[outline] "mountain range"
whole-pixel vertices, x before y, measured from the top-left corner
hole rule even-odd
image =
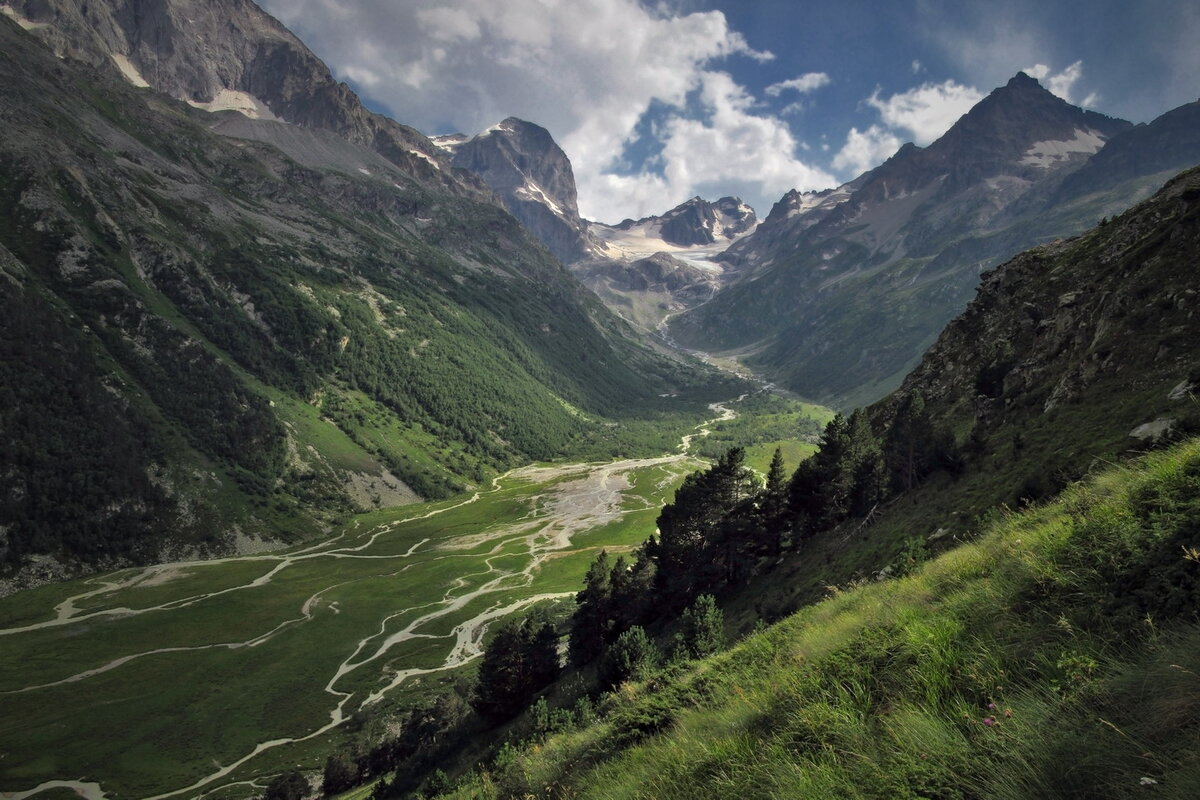
[[[926,149],[908,143],[880,166],[833,190],[785,194],[762,223],[735,197],[709,203],[697,197],[657,217],[606,225],[577,218],[574,186],[564,154],[540,127],[536,146],[522,149],[521,164],[554,163],[556,220],[572,232],[571,248],[558,254],[614,310],[647,330],[655,330],[670,316],[668,338],[686,347],[734,356],[768,379],[815,400],[846,408],[874,400],[896,387],[940,330],[972,298],[981,273],[1026,248],[1077,233],[1149,195],[1174,173],[1200,160],[1200,102],[1187,104],[1141,126],[1069,105],[1022,72],[986,97]],[[473,140],[511,139],[537,127],[510,119]],[[522,205],[546,211],[537,194],[505,202],[534,231],[540,230]],[[519,180],[498,181],[476,161],[471,168],[502,195]],[[673,264],[669,283],[661,276],[666,263]],[[649,274],[644,259],[660,252]]]

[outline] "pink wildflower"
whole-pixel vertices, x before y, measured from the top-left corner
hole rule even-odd
[[[996,718],[990,717],[985,717],[982,721],[985,725],[989,726],[993,726],[997,724]]]

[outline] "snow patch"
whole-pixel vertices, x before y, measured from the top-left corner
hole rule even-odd
[[[735,242],[749,235],[757,228],[757,224],[746,231],[725,239],[720,229],[714,231],[715,242],[707,245],[681,246],[667,242],[661,237],[662,221],[657,218],[651,218],[624,230],[595,222],[589,224],[589,231],[597,236],[603,247],[603,255],[620,260],[634,261],[662,252],[683,260],[691,265],[710,272],[721,272],[724,268],[713,259]]]
[[[114,53],[110,56],[115,64],[129,83],[138,88],[149,88],[150,84],[145,80],[137,69],[124,54]]]
[[[276,117],[262,101],[246,92],[224,88],[219,90],[213,100],[203,103],[187,100],[189,105],[209,112],[236,111],[251,119],[259,119],[277,121]]]
[[[424,160],[430,164],[436,169],[440,170],[441,166],[437,160],[425,153],[414,149],[409,149],[408,152]]]
[[[820,192],[806,192],[799,195],[795,204],[787,211],[787,219],[805,214],[816,209],[830,209],[849,200],[852,193],[846,184],[834,190],[828,190]]]
[[[1062,141],[1045,141],[1035,142],[1025,153],[1019,163],[1044,168],[1051,168],[1070,158],[1075,153],[1093,154],[1103,147],[1105,140],[1099,133],[1089,130],[1075,129],[1073,139]]]
[[[368,170],[364,168],[360,167],[359,167],[357,171],[366,176],[370,176],[373,174]]]
[[[514,191],[514,195],[520,199],[539,203],[547,207],[556,215],[561,217],[565,217],[563,210],[535,183],[527,177],[524,185],[518,188]]]
[[[432,136],[431,141],[438,147],[444,151],[452,153],[462,144],[470,140],[470,137],[460,133]]]
[[[14,20],[23,30],[30,30],[46,27],[46,23],[36,23],[24,17],[9,5],[5,4],[0,5],[0,12]]]

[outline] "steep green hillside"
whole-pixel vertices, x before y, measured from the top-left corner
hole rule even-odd
[[[683,664],[606,697],[597,723],[528,744],[466,779],[452,797],[624,798],[867,797],[1194,797],[1200,790],[1200,553],[1200,440],[1129,466],[1107,470],[1048,505],[1001,518],[978,539],[940,557],[903,578],[833,590],[832,597],[708,660]]]
[[[218,551],[250,536],[295,538],[351,510],[447,496],[517,462],[665,449],[702,414],[705,402],[734,393],[721,379],[689,399],[663,397],[711,380],[697,368],[664,358],[642,345],[499,207],[408,180],[402,174],[305,168],[270,145],[211,134],[211,115],[55,56],[6,17],[0,26],[0,311],[5,399],[0,436],[0,554],[9,569],[40,553],[70,560],[150,559],[166,555],[164,533],[191,551]],[[288,140],[299,151],[298,139],[318,134],[290,126]]]
[[[740,451],[731,451],[707,471],[690,476],[656,520],[658,536],[637,553],[632,570],[596,568],[579,596],[570,641],[600,643],[581,673],[553,690],[550,711],[533,710],[513,726],[524,737],[573,728],[588,717],[571,706],[581,694],[606,688],[590,680],[592,673],[635,675],[656,659],[636,640],[643,625],[675,662],[642,693],[621,690],[598,701],[608,721],[536,747],[523,758],[504,748],[473,790],[511,796],[672,797],[756,793],[772,796],[982,796],[1007,783],[1012,797],[1043,797],[1078,779],[1082,797],[1120,795],[1171,781],[1184,798],[1195,786],[1195,715],[1134,755],[1089,737],[1088,703],[1129,712],[1127,735],[1135,742],[1154,725],[1143,709],[1190,702],[1190,694],[1142,705],[1122,679],[1106,685],[1101,679],[1171,666],[1197,641],[1196,564],[1200,443],[1091,480],[1041,511],[1031,504],[1053,497],[1073,480],[1200,429],[1200,410],[1192,394],[1199,376],[1194,259],[1200,248],[1200,169],[1175,178],[1151,200],[1075,240],[1029,251],[987,276],[978,298],[946,330],[899,391],[877,405],[829,422],[813,455],[788,480],[775,468],[761,490],[748,479]],[[678,666],[681,611],[711,592],[724,607],[727,630],[742,633],[853,587],[866,587],[849,598],[801,611],[767,647],[691,669]],[[1068,754],[1050,744],[1117,764],[1111,773],[1055,773]],[[1033,726],[996,750],[986,736],[1017,729],[1018,698]],[[893,581],[940,552],[938,564],[916,578]],[[773,708],[772,681],[783,684],[782,709]],[[1133,758],[1151,751],[1157,773]],[[973,760],[985,777],[966,775]],[[967,713],[960,731],[946,727]]]

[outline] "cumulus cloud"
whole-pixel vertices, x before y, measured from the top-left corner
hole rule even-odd
[[[878,165],[895,153],[902,144],[901,140],[893,133],[878,125],[873,125],[861,132],[856,128],[851,128],[844,145],[831,161],[831,166],[844,174],[856,176]]]
[[[916,144],[923,146],[937,139],[983,97],[983,93],[972,87],[959,84],[951,79],[939,84],[927,83],[910,90],[882,100],[878,89],[866,100],[867,104],[879,111],[883,124],[888,127],[908,132]]]
[[[1073,89],[1083,74],[1082,61],[1076,61],[1058,73],[1054,73],[1047,65],[1039,63],[1022,71],[1041,82],[1049,91],[1067,102],[1084,107],[1094,107],[1099,99],[1097,93],[1090,93],[1081,99],[1075,100],[1073,93]]]
[[[765,93],[770,96],[776,97],[788,90],[793,90],[802,94],[809,93],[830,83],[831,79],[829,75],[823,72],[809,72],[795,78],[775,83],[766,87]]]
[[[799,146],[783,120],[757,109],[747,92],[717,67],[724,58],[772,59],[772,53],[754,50],[719,11],[673,14],[663,4],[650,8],[635,0],[447,0],[434,4],[396,3],[389,0],[363,0],[350,6],[322,0],[265,0],[265,5],[327,61],[338,76],[351,80],[401,121],[430,133],[476,132],[511,114],[547,127],[571,158],[580,192],[580,210],[587,216],[606,220],[660,212],[728,176],[734,178],[753,204],[769,203],[788,188],[824,188],[833,179],[797,159]],[[662,148],[659,169],[621,170],[619,159],[653,109]]]

